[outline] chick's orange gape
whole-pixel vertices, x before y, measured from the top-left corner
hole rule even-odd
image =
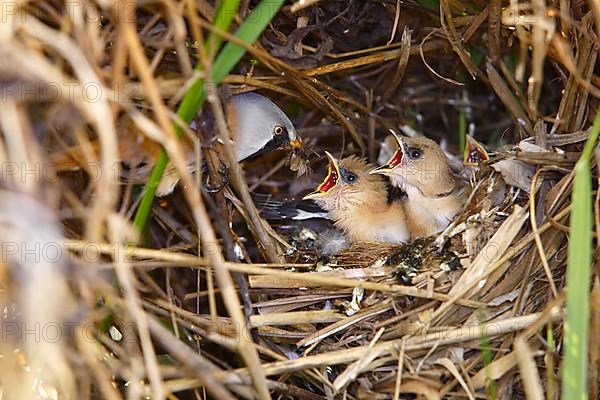
[[[389,161],[386,167],[393,168],[401,164],[403,159],[403,152],[401,148],[398,148],[395,152],[393,156]]]
[[[331,162],[330,161],[328,168],[328,174],[322,183],[317,189],[317,191],[322,192],[326,192],[330,190],[331,188],[335,186],[339,177],[336,168],[332,166]]]
[[[337,185],[340,177],[340,172],[338,164],[338,160],[329,153],[330,152],[325,151],[328,158],[328,173],[322,183],[318,186],[316,190],[303,197],[303,200],[314,199],[325,196],[329,191]]]
[[[481,163],[489,160],[490,156],[484,147],[476,140],[471,136],[467,134],[467,143],[464,150],[463,159],[463,164],[466,166],[477,166]]]

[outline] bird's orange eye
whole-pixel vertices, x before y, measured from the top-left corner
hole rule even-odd
[[[279,136],[283,134],[285,130],[283,127],[278,125],[278,126],[275,127],[274,132],[275,135]]]

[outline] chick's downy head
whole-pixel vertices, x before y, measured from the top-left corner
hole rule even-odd
[[[406,191],[417,190],[427,197],[434,197],[442,193],[446,193],[454,188],[455,182],[455,177],[452,171],[447,157],[437,143],[430,139],[423,137],[412,138],[395,136],[398,146],[397,150],[386,164],[375,169],[370,173],[388,175],[392,184]]]
[[[387,201],[387,191],[384,180],[380,176],[368,174],[374,167],[362,159],[352,156],[339,160],[326,151],[328,159],[328,174],[315,191],[305,196],[304,199],[312,199],[329,212],[356,212],[362,207],[374,207]]]

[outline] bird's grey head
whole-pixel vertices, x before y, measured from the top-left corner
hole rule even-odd
[[[231,107],[229,111],[234,113],[230,121],[237,133],[236,137],[237,159],[241,161],[252,156],[258,155],[278,149],[291,148],[301,148],[302,142],[289,118],[277,105],[267,98],[259,94],[250,92],[233,96],[230,100]]]

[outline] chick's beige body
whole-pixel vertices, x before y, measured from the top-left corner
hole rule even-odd
[[[425,237],[444,230],[454,218],[462,209],[464,202],[463,196],[458,194],[447,196],[441,198],[429,197],[414,188],[407,188],[406,190],[408,197],[405,203],[405,211],[408,216],[407,223],[413,239],[421,237]]]
[[[412,238],[425,237],[444,230],[452,220],[462,209],[465,200],[463,183],[453,172],[450,167],[449,161],[437,143],[425,137],[412,138],[396,137],[398,144],[398,148],[387,164],[376,169],[371,172],[387,175],[393,185],[402,189],[407,195],[404,205],[407,218],[407,225]]]
[[[406,224],[406,218],[403,205],[397,202],[387,203],[387,190],[385,182],[380,176],[368,174],[373,166],[353,156],[338,161],[328,153],[329,161],[329,174],[316,191],[306,196],[305,199],[312,199],[328,212],[330,217],[336,226],[344,232],[350,241],[354,242],[365,241],[397,244],[406,242],[410,237]]]

